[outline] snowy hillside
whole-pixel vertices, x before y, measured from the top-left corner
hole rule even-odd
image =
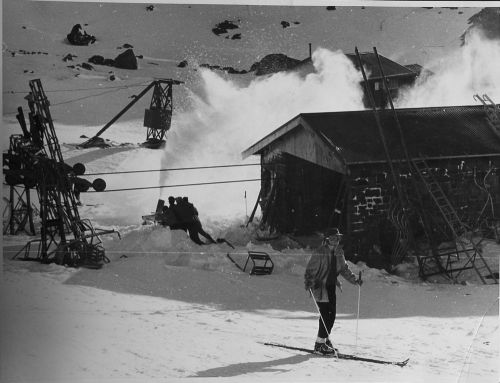
[[[29,79],[40,78],[47,95],[64,159],[68,164],[85,163],[88,179],[105,178],[107,193],[82,193],[81,216],[92,220],[95,227],[116,229],[121,235],[102,236],[110,263],[99,270],[76,269],[11,259],[31,237],[4,235],[0,346],[0,381],[5,382],[37,382],[196,381],[208,379],[283,381],[497,382],[499,377],[498,286],[485,286],[468,270],[464,285],[450,285],[439,278],[424,283],[418,279],[416,262],[410,258],[394,275],[361,264],[349,264],[354,273],[362,272],[364,284],[360,289],[344,281],[343,292],[338,291],[337,319],[332,338],[342,353],[393,361],[411,358],[406,368],[345,360],[335,360],[262,345],[270,341],[308,349],[314,345],[318,320],[314,304],[303,288],[303,272],[317,238],[303,238],[303,243],[285,237],[272,241],[259,241],[257,225],[244,226],[259,193],[259,181],[197,186],[175,186],[219,181],[259,179],[258,158],[240,159],[243,150],[300,112],[362,109],[359,73],[344,63],[341,52],[368,51],[375,45],[380,53],[403,64],[420,63],[435,72],[434,78],[409,90],[397,103],[402,106],[474,104],[474,92],[500,99],[500,44],[472,34],[463,48],[459,36],[469,27],[467,21],[479,8],[439,8],[303,7],[177,5],[155,4],[151,11],[143,4],[39,2],[7,0],[3,2],[3,105],[2,150],[8,149],[8,136],[21,131],[15,117],[17,106],[25,108]],[[164,150],[150,150],[137,145],[147,137],[142,119],[151,97],[147,95],[102,135],[114,145],[107,149],[79,149],[75,146],[92,136],[155,78],[174,78],[185,82],[174,87],[174,117]],[[205,229],[216,238],[223,237],[233,244],[197,246],[183,233],[159,226],[142,225],[142,215],[152,214],[158,199],[170,196],[188,196],[198,209]],[[317,73],[304,78],[290,72],[258,77],[254,73],[236,74],[201,68],[201,63],[246,70],[269,53],[282,53],[299,60],[308,56],[310,42]],[[271,275],[253,276],[239,270],[227,257],[228,253],[242,267],[250,249],[269,253],[276,267]],[[140,67],[133,71],[94,64],[92,71],[81,67],[93,54],[113,59],[131,44]],[[89,46],[71,46],[64,38],[77,22],[98,40]],[[492,267],[498,268],[500,245],[487,240],[483,250]],[[230,164],[247,166],[123,174],[108,174],[126,171],[200,167]],[[211,29],[226,19],[236,23],[239,28],[217,36]],[[163,188],[122,191],[112,190],[151,186]],[[72,61],[62,61],[70,53]]]

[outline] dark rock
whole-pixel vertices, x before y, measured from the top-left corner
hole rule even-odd
[[[88,59],[88,62],[98,65],[104,65],[104,60],[105,60],[103,56],[97,55],[95,55]]]
[[[114,61],[115,67],[123,69],[129,69],[134,70],[138,69],[138,66],[137,59],[132,49],[128,49],[122,53],[115,58]]]
[[[70,44],[75,45],[82,46],[86,46],[90,44],[95,42],[96,40],[95,36],[90,35],[85,32],[82,28],[80,24],[75,24],[77,25],[74,25],[71,31],[67,36],[67,39]]]
[[[298,21],[294,21],[293,24],[298,25],[301,23]]]
[[[228,30],[237,29],[239,28],[239,26],[230,21],[226,20],[222,22],[217,24],[212,30],[213,33],[217,35],[223,34],[228,32]]]
[[[115,61],[112,59],[106,58],[108,59],[104,59],[103,65],[107,66],[111,66],[114,67],[115,65]]]
[[[281,21],[281,24],[283,28],[286,28],[290,26],[290,23],[286,21]]]
[[[255,75],[259,76],[260,75],[275,73],[292,69],[298,65],[301,61],[296,59],[290,58],[283,54],[271,54],[266,56],[259,62],[252,65],[250,71],[255,71]]]
[[[214,28],[213,27],[212,32],[217,35],[218,35],[218,36],[222,34],[227,33],[227,30],[220,28],[216,28],[218,27]]]
[[[82,63],[81,66],[84,69],[88,70],[92,70],[94,69],[93,66],[87,63]]]
[[[337,10],[336,9],[336,7],[334,6],[328,6],[325,8],[329,11]]]
[[[126,42],[123,46],[123,48],[128,49],[129,48],[133,48],[133,46],[127,43]]]
[[[146,5],[146,10],[149,11],[153,11],[154,9],[154,5],[148,5],[147,7]]]
[[[217,27],[229,30],[233,29],[237,29],[240,27],[233,22],[226,20],[221,23],[217,24],[216,27]]]
[[[235,34],[230,38],[233,40],[241,39],[241,33],[237,33],[239,34]]]
[[[144,56],[142,55],[136,55],[137,58],[142,59],[143,59]]]
[[[187,66],[188,64],[189,63],[185,60],[181,61],[177,66],[177,67],[183,68]]]
[[[198,65],[202,68],[210,68],[210,65],[205,63]]]
[[[66,67],[73,69],[75,68],[75,65],[70,65]]]
[[[109,78],[110,81],[114,81],[116,79],[115,75],[111,75]]]
[[[73,58],[77,57],[76,55],[68,54],[67,55],[63,57],[62,61],[66,62],[69,61],[73,61]]]
[[[26,26],[22,26],[22,29],[27,29],[27,27]]]

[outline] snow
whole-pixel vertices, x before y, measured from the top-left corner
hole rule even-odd
[[[92,220],[95,227],[118,230],[121,235],[101,236],[110,262],[99,270],[76,269],[53,264],[45,265],[11,258],[32,237],[4,235],[1,297],[0,376],[1,382],[146,382],[218,380],[236,381],[473,382],[497,382],[499,377],[498,285],[482,285],[473,272],[465,274],[466,284],[450,285],[441,280],[419,281],[414,259],[398,267],[396,275],[358,263],[348,263],[354,273],[362,272],[364,283],[361,289],[346,282],[338,296],[338,313],[332,337],[340,352],[393,361],[410,360],[405,368],[325,358],[262,345],[269,341],[308,348],[314,345],[318,320],[313,302],[303,288],[303,273],[314,242],[305,247],[290,239],[257,241],[258,224],[245,225],[258,194],[258,182],[204,186],[176,186],[171,185],[260,177],[259,165],[224,169],[171,171],[85,176],[91,181],[98,177],[106,180],[108,193],[82,193],[81,216]],[[85,163],[87,174],[232,164],[257,164],[255,157],[242,161],[240,152],[299,112],[360,108],[356,74],[343,65],[338,49],[353,51],[352,41],[377,44],[380,52],[408,64],[418,60],[406,47],[428,41],[450,41],[461,33],[474,9],[464,9],[461,15],[448,10],[370,9],[339,7],[333,12],[307,7],[263,7],[155,6],[154,12],[146,12],[143,4],[112,4],[44,3],[18,1],[4,3],[3,104],[3,138],[20,131],[13,112],[18,105],[23,105],[29,79],[40,78],[47,94],[64,158],[68,164]],[[107,122],[155,77],[181,78],[187,84],[174,87],[174,117],[165,150],[149,150],[136,145],[146,139],[141,117],[148,99],[102,134],[114,146],[104,149],[76,149],[76,145],[97,132]],[[175,66],[185,58],[244,69],[267,54],[281,52],[301,59],[311,35],[319,38],[324,48],[314,48],[314,57],[321,74],[303,79],[285,73],[257,80],[251,75],[233,77],[192,67],[182,70]],[[153,212],[157,199],[186,194],[198,208],[203,226],[213,237],[225,237],[236,249],[224,244],[197,246],[182,232],[142,223],[141,216]],[[94,73],[69,69],[61,59],[68,51],[78,55],[76,64],[95,54],[115,58],[124,42],[132,44],[137,54],[145,54],[138,71],[114,70],[118,81],[108,81],[110,68],[96,66]],[[242,267],[250,250],[267,251],[276,266],[271,275],[255,276],[239,270],[227,257],[228,253]],[[63,44],[64,36],[76,22],[89,23],[83,28],[99,37],[95,46],[74,47]],[[225,40],[208,32],[216,22],[241,16],[242,41]],[[500,245],[487,240],[482,249],[491,266],[498,269]],[[5,49],[45,50],[49,55],[11,55]],[[108,192],[116,189],[158,185],[164,189]],[[301,21],[293,30],[281,28],[280,20]],[[333,64],[346,74],[338,83],[332,73]],[[335,28],[326,41],[325,27]],[[480,81],[487,81],[489,71],[483,71]],[[356,19],[365,20],[356,28],[351,28]],[[8,140],[2,138],[2,150],[7,150]],[[358,293],[360,297],[360,313],[357,319]],[[119,86],[112,94],[105,88]]]

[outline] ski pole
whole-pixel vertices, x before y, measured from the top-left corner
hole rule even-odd
[[[327,327],[322,316],[318,305],[315,299],[311,288],[309,288],[309,291],[311,295],[312,299],[319,314],[324,327],[328,335],[328,339],[330,334],[328,332]]]
[[[358,284],[358,296],[357,315],[356,326],[356,330],[355,347],[357,351],[358,330],[359,315],[360,309],[360,302],[361,286],[362,285]],[[361,282],[361,279],[362,273],[363,272],[359,271],[359,282]]]
[[[246,189],[244,195],[245,202],[246,216],[248,220],[248,215],[247,200],[247,196]]]

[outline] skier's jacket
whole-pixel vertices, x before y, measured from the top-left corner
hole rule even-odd
[[[342,248],[337,248],[336,251],[331,251],[326,245],[322,245],[313,253],[307,265],[304,277],[304,281],[306,290],[312,289],[313,296],[317,302],[326,302],[335,295],[335,285],[342,287],[337,278],[339,274],[352,284],[356,284],[356,277],[349,268],[346,262]],[[334,258],[335,263],[331,262]]]

